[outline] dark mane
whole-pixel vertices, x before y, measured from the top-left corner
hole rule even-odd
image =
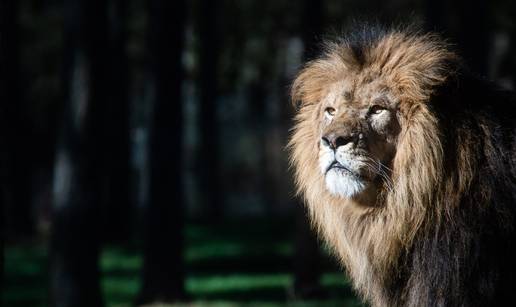
[[[364,65],[366,60],[366,53],[384,37],[388,33],[385,27],[384,27],[379,24],[374,24],[370,25],[366,24],[360,24],[350,28],[348,33],[344,35],[339,39],[339,43],[348,47],[352,51],[355,58],[360,65]]]
[[[388,35],[394,32],[404,33],[406,35],[416,35],[421,32],[421,26],[417,24],[410,24],[400,23],[396,25],[387,26],[379,21],[374,21],[352,20],[340,33],[327,37],[327,42],[332,42],[340,45],[345,46],[351,50],[357,63],[362,66],[366,64],[368,52],[384,38]]]

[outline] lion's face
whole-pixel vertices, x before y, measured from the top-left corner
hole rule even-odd
[[[437,118],[433,114],[431,98],[437,88],[444,84],[452,72],[456,58],[435,36],[406,35],[401,32],[394,32],[380,36],[376,41],[367,40],[361,45],[347,40],[327,43],[325,52],[318,58],[306,64],[292,83],[292,100],[296,108],[295,124],[289,145],[298,188],[312,208],[324,203],[347,204],[353,203],[369,206],[383,206],[389,203],[401,206],[409,198],[404,194],[418,195],[433,193],[435,183],[440,177],[442,154]],[[427,197],[421,197],[414,201],[424,208]]]
[[[325,180],[326,189],[334,196],[345,198],[352,198],[359,197],[366,193],[376,193],[375,187],[381,182],[388,185],[390,181],[390,169],[391,161],[395,153],[397,137],[400,131],[400,125],[397,114],[397,100],[380,80],[370,81],[362,85],[357,84],[356,79],[339,81],[329,86],[324,97],[320,102],[317,118],[320,134],[318,145],[319,166]]]

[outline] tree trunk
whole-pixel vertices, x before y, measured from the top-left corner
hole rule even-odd
[[[223,213],[222,201],[220,191],[221,188],[219,175],[220,173],[220,161],[218,151],[220,147],[218,142],[219,134],[219,125],[217,119],[217,103],[218,93],[217,68],[219,59],[218,46],[217,24],[216,19],[217,14],[216,10],[220,4],[215,1],[205,0],[201,0],[200,4],[201,6],[198,26],[199,28],[199,60],[200,74],[199,78],[200,98],[200,124],[199,169],[201,169],[200,180],[200,190],[203,196],[202,202],[206,212],[212,216],[221,216]]]
[[[137,304],[156,302],[171,302],[184,299],[183,232],[182,158],[182,109],[181,88],[183,76],[181,62],[183,44],[185,5],[184,1],[150,0],[149,5],[149,26],[148,30],[149,58],[149,90],[152,95],[153,111],[150,130],[150,170],[149,197],[145,209],[144,259],[142,275],[142,286]]]
[[[100,286],[98,261],[100,246],[101,223],[99,223],[102,156],[101,140],[104,134],[100,121],[106,104],[106,58],[105,54],[106,38],[106,11],[105,0],[70,0],[65,2],[64,10],[65,18],[65,55],[64,73],[65,102],[62,125],[58,142],[54,179],[54,213],[51,238],[51,279],[53,305],[58,307],[103,306]]]
[[[27,236],[33,234],[34,228],[31,209],[31,173],[33,161],[31,146],[31,131],[27,107],[20,90],[20,78],[19,39],[20,35],[19,26],[19,1],[13,0],[3,0],[0,4],[0,21],[1,75],[1,99],[3,105],[2,112],[5,117],[2,121],[6,132],[6,145],[9,150],[7,154],[5,166],[7,175],[6,179],[8,198],[6,210],[9,217],[7,221],[7,230],[13,235]]]
[[[15,158],[20,151],[20,145],[24,144],[16,134],[24,132],[17,130],[25,128],[17,122],[19,110],[21,105],[19,87],[19,44],[18,40],[19,34],[18,23],[19,5],[17,0],[5,0],[0,2],[0,68],[0,101],[2,102],[0,112],[0,147],[5,149],[0,152],[0,165],[4,166],[0,171],[0,289],[3,289],[4,265],[4,250],[6,227],[7,222],[13,223],[10,228],[23,229],[27,227],[26,217],[29,213],[24,210],[17,210],[21,213],[10,216],[12,220],[8,221],[5,216],[6,211],[12,214],[15,209],[27,207],[28,203],[27,190],[20,194],[20,190],[29,188],[24,179],[16,181],[14,162],[23,162],[19,160],[15,161]],[[20,166],[25,168],[29,161],[28,161]],[[22,169],[18,176],[26,173]],[[0,300],[2,299],[0,292]]]
[[[129,112],[128,79],[129,74],[126,47],[126,24],[127,2],[123,0],[110,0],[108,21],[109,37],[109,81],[110,85],[106,107],[106,114],[104,122],[105,128],[105,156],[106,182],[105,189],[106,219],[105,228],[110,241],[127,241],[130,237],[130,226],[133,208],[129,196],[130,172]]]
[[[273,186],[274,179],[270,175],[268,164],[268,142],[269,136],[266,127],[268,123],[267,112],[267,84],[264,80],[270,77],[267,73],[266,67],[258,67],[258,77],[248,85],[248,103],[250,107],[250,116],[249,120],[256,135],[258,140],[258,145],[255,149],[259,154],[258,166],[257,182],[258,191],[262,196],[261,200],[264,204],[266,214],[273,214],[272,210],[278,206],[274,203]],[[272,54],[270,58],[274,58]]]
[[[13,198],[9,192],[13,192],[11,179],[12,167],[8,169],[14,152],[17,128],[16,123],[9,120],[12,117],[13,109],[19,107],[18,66],[19,62],[18,55],[18,22],[17,18],[18,14],[18,1],[14,0],[5,0],[0,2],[0,66],[2,69],[0,72],[0,101],[4,102],[0,111],[0,123],[1,127],[0,138],[0,146],[6,150],[0,151],[0,163],[4,166],[0,171],[0,279],[0,289],[3,289],[4,251],[6,224],[7,220],[4,215],[7,209],[6,205],[8,200]],[[12,205],[16,202],[11,201]]]
[[[314,298],[322,295],[319,280],[321,274],[320,267],[320,257],[319,244],[315,235],[310,228],[308,217],[302,203],[298,203],[296,207],[296,221],[294,267],[294,293],[297,298]],[[320,1],[305,1],[304,16],[303,20],[307,20],[302,31],[302,37],[305,49],[303,57],[305,61],[313,59],[318,53],[317,47],[323,31],[323,3]]]

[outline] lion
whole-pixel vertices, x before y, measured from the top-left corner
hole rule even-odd
[[[373,306],[503,306],[516,289],[516,247],[514,221],[516,202],[516,105],[513,95],[470,73],[459,56],[440,35],[407,28],[386,29],[365,27],[346,36],[326,43],[322,55],[306,64],[293,81],[291,96],[296,109],[295,120],[289,145],[291,162],[298,191],[305,201],[314,226],[342,263],[359,295]]]

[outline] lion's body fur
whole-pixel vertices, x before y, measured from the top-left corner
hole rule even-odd
[[[297,186],[307,203],[314,224],[344,265],[359,293],[374,306],[493,306],[507,298],[515,286],[510,285],[516,278],[514,220],[516,204],[516,106],[512,98],[484,81],[468,77],[463,71],[456,56],[436,36],[393,30],[359,35],[353,39],[329,44],[323,56],[307,64],[294,83],[292,97],[300,105],[290,145]],[[381,79],[399,98],[399,120],[402,128],[397,145],[397,151],[391,165],[392,187],[385,186],[375,203],[368,207],[356,205],[352,201],[330,195],[325,189],[323,176],[317,168],[317,146],[319,137],[316,125],[319,101],[330,84],[347,74],[355,74],[356,87]]]

